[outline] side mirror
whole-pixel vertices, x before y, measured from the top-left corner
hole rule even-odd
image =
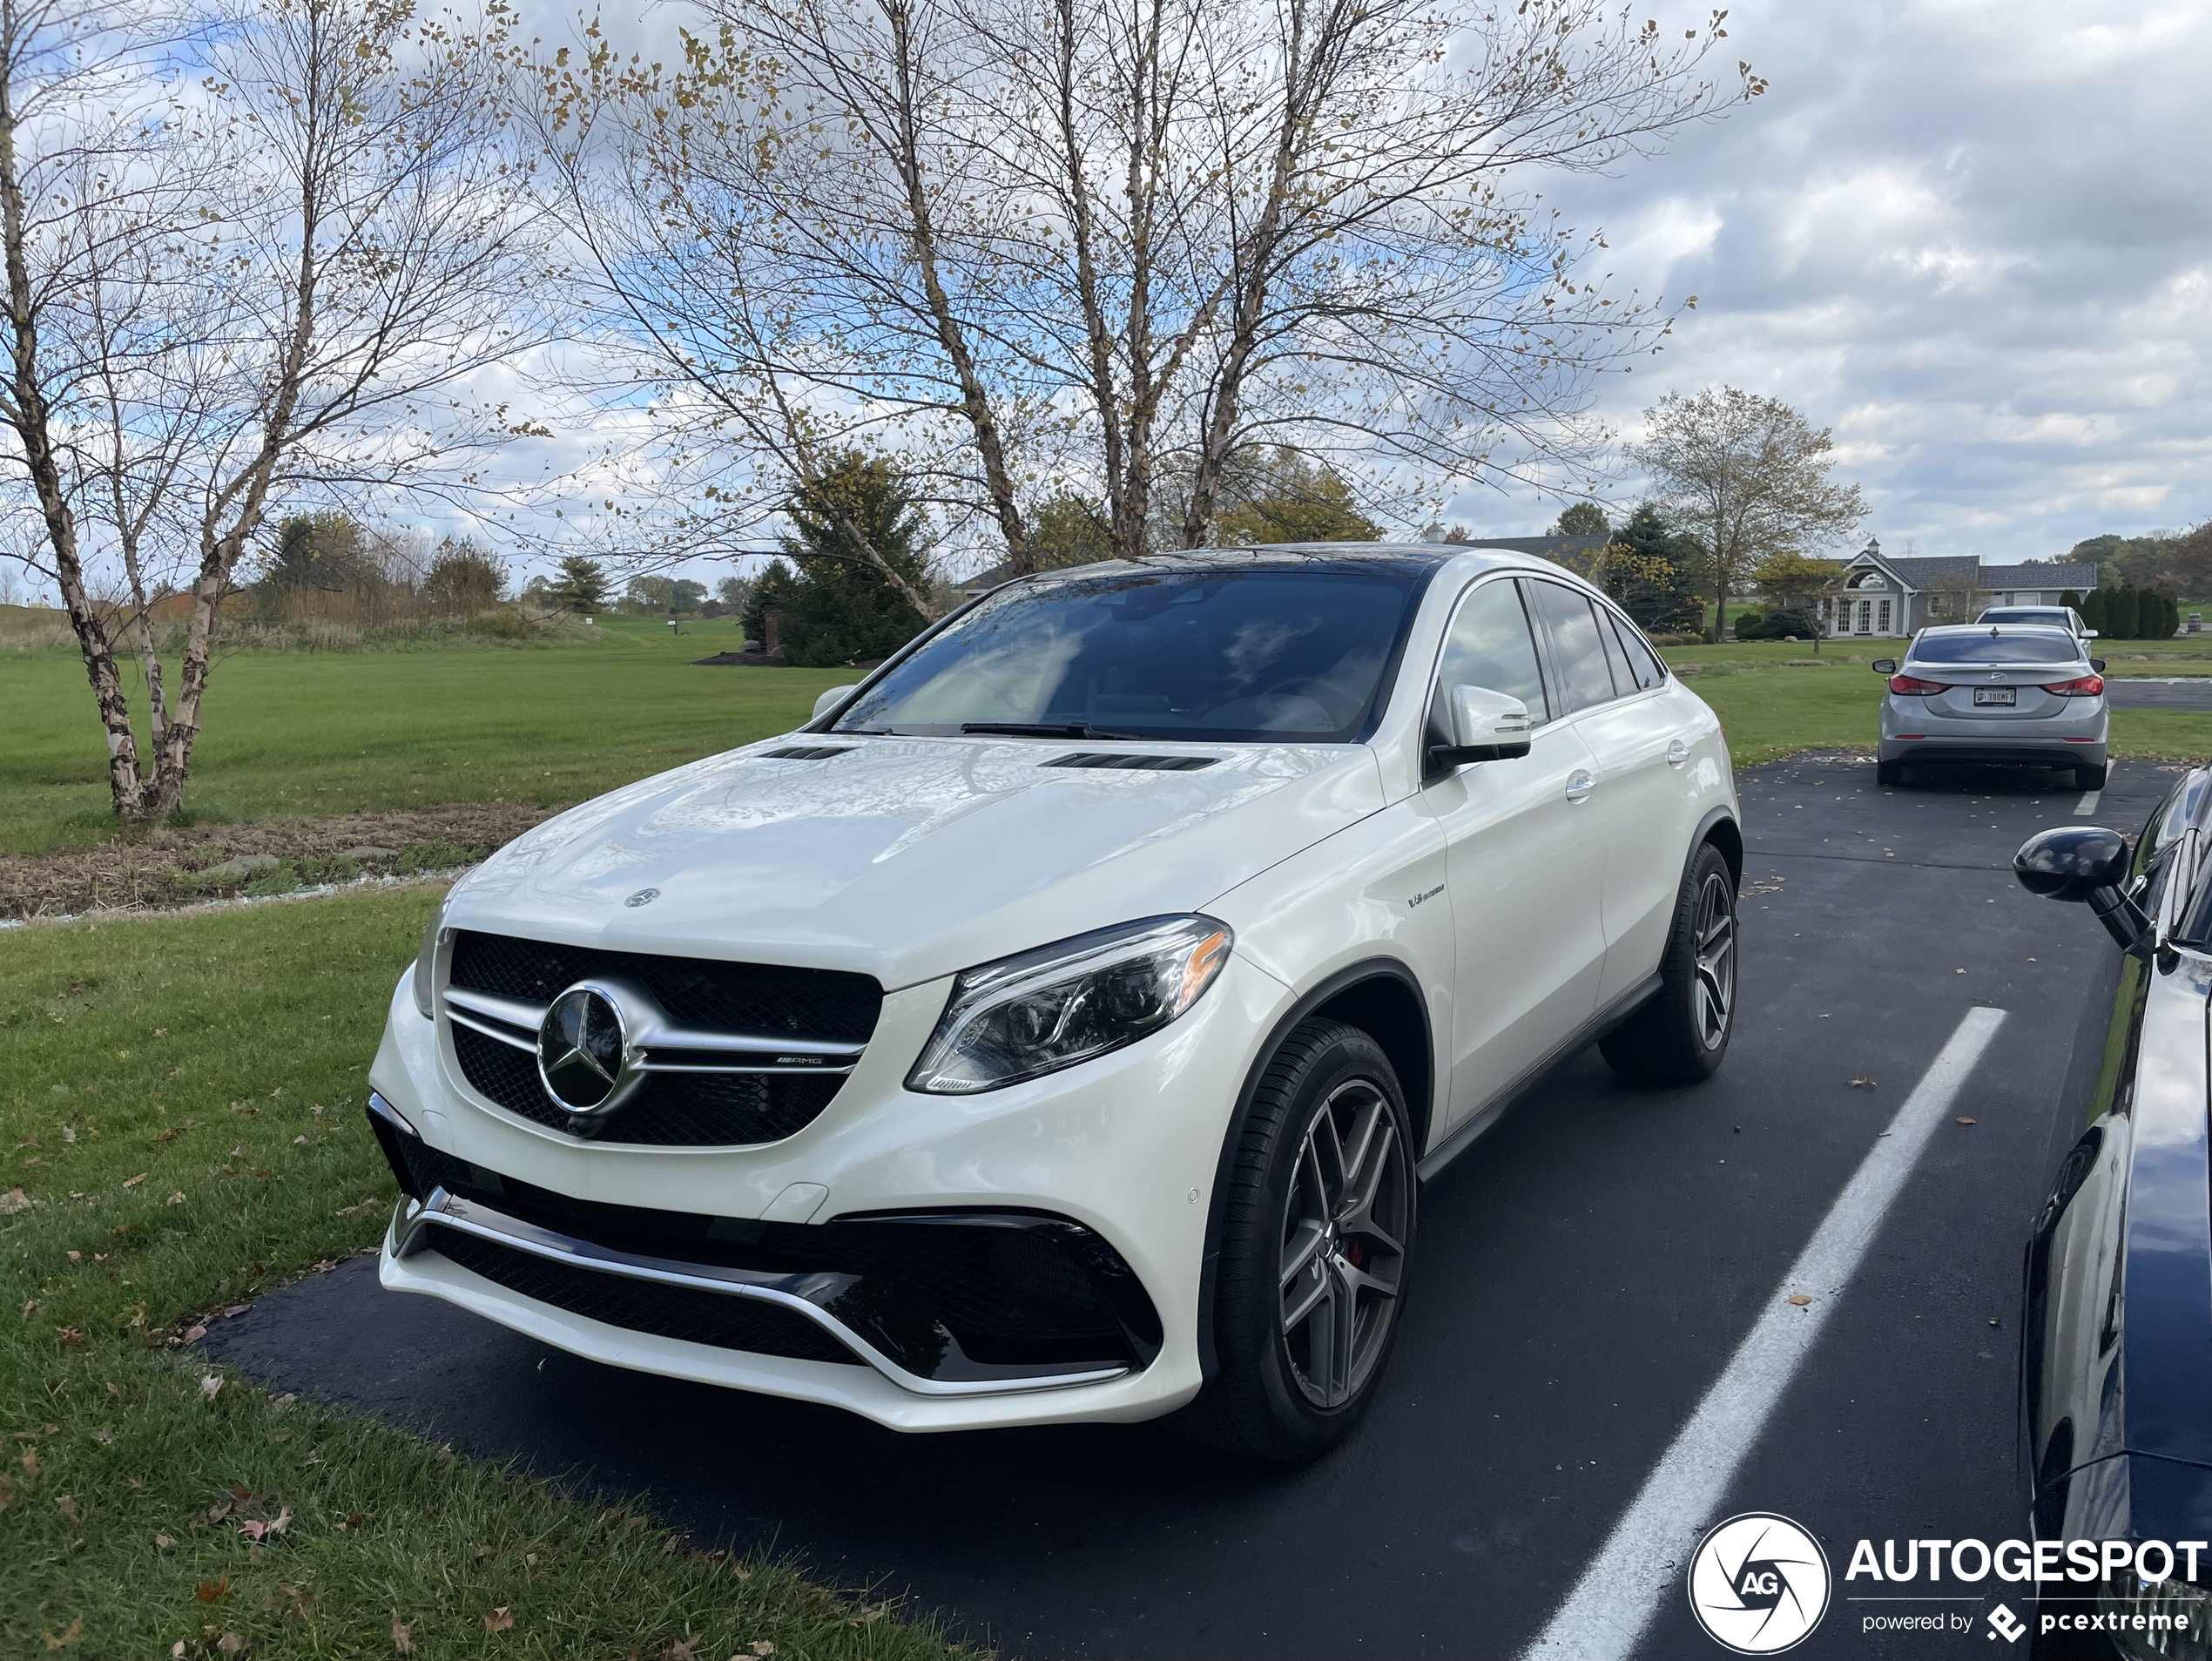
[[[2099,673],[2102,673],[2106,667],[2106,661],[2099,658],[2092,658],[2088,660],[2093,670]]]
[[[2081,631],[2082,638],[2093,639],[2099,638],[2100,631],[2093,629],[2085,629]]]
[[[852,696],[857,689],[855,685],[847,685],[831,688],[821,693],[815,701],[810,720],[819,720],[826,715],[833,712]]]
[[[2101,827],[2064,827],[2040,833],[2020,847],[2013,863],[2017,880],[2030,892],[2061,901],[2086,903],[2124,950],[2141,952],[2152,930],[2151,920],[2124,890],[2130,863],[2130,851],[2123,835]]]
[[[1897,660],[1893,658],[1880,658],[1873,661],[1870,666],[1873,672],[1880,675],[1888,676],[1895,674],[1898,667]]]
[[[1432,746],[1427,753],[1431,768],[1446,770],[1474,762],[1518,758],[1528,754],[1531,746],[1529,718],[1523,701],[1487,688],[1464,685],[1453,687],[1447,697],[1446,712],[1452,739],[1448,745]]]

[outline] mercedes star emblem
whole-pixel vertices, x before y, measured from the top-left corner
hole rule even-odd
[[[658,897],[660,892],[658,888],[647,887],[629,895],[624,902],[626,908],[634,908],[648,904]]]
[[[612,999],[597,989],[577,985],[561,994],[548,1009],[540,1026],[537,1043],[539,1072],[545,1089],[554,1100],[574,1113],[590,1113],[608,1104],[622,1077],[627,1036],[621,1011]]]

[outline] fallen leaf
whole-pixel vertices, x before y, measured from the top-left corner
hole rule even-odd
[[[404,1623],[395,1618],[391,1624],[391,1637],[395,1653],[402,1656],[412,1655],[416,1651],[411,1636],[411,1623]]]
[[[84,1620],[81,1615],[72,1619],[69,1626],[57,1637],[50,1635],[45,1637],[46,1647],[50,1651],[72,1646],[81,1641],[83,1635]]]
[[[224,1381],[221,1375],[212,1374],[203,1376],[200,1385],[200,1391],[204,1399],[212,1401],[221,1388]]]
[[[274,1520],[266,1522],[252,1520],[240,1522],[240,1532],[252,1540],[260,1542],[270,1536],[286,1532],[292,1516],[289,1506],[285,1506]]]
[[[217,1641],[215,1646],[218,1651],[226,1654],[238,1654],[245,1649],[246,1640],[235,1631],[226,1631]]]
[[[368,1519],[368,1515],[357,1510],[348,1511],[345,1519],[336,1524],[337,1531],[358,1530]]]
[[[16,1214],[29,1209],[32,1203],[26,1196],[24,1190],[19,1185],[3,1194],[0,1194],[0,1215]]]
[[[176,1543],[172,1536],[165,1533],[156,1533],[155,1543],[158,1548],[165,1550],[173,1548]]]
[[[68,1519],[73,1522],[81,1521],[81,1512],[72,1496],[64,1494],[57,1496],[56,1502],[57,1507]]]
[[[475,1559],[480,1561],[492,1555],[494,1549],[490,1544],[480,1544],[475,1548],[474,1555]]]
[[[1961,1116],[1955,1120],[1959,1124],[1967,1126],[1973,1125],[1976,1123],[1975,1119],[1970,1117]]]
[[[71,1325],[57,1328],[58,1341],[63,1347],[78,1347],[85,1344],[85,1336],[82,1330]]]
[[[759,1657],[764,1657],[773,1654],[776,1647],[772,1642],[764,1639],[753,1641],[748,1647],[752,1655]]]
[[[197,1342],[206,1336],[207,1329],[205,1325],[196,1323],[183,1334],[183,1341],[186,1343]]]
[[[499,1606],[482,1617],[486,1631],[493,1632],[502,1631],[511,1629],[514,1624],[514,1619],[507,1606]]]
[[[671,1645],[664,1652],[661,1661],[695,1661],[695,1653],[698,1646],[703,1640],[703,1637],[697,1635],[688,1635],[685,1638]]]
[[[170,1195],[166,1203],[172,1205],[185,1203],[186,1196],[181,1192],[174,1192]]]
[[[35,1483],[39,1476],[40,1465],[36,1448],[24,1452],[19,1462],[25,1472],[29,1482]]]
[[[150,1172],[143,1172],[125,1180],[121,1185],[126,1189],[136,1187],[145,1180]]]
[[[200,1582],[196,1585],[195,1597],[199,1603],[212,1604],[229,1592],[229,1579],[226,1572],[214,1582]]]
[[[1810,1304],[1812,1300],[1808,1294],[1791,1294],[1787,1300],[1791,1305],[1803,1307]]]
[[[1850,1087],[1871,1090],[1876,1087],[1876,1081],[1870,1076],[1862,1076],[1849,1081]]]

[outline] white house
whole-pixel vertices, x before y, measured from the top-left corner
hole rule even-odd
[[[1908,637],[1929,624],[1969,621],[1982,610],[1996,605],[2060,604],[2069,592],[2079,597],[2097,585],[2097,569],[2091,564],[2054,562],[1986,566],[1973,556],[1894,557],[1885,554],[1872,540],[1846,564],[1843,593],[1819,604],[1820,621],[1829,636]]]

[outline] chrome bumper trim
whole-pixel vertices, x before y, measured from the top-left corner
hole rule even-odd
[[[792,1287],[840,1282],[846,1278],[831,1272],[789,1276],[623,1253],[543,1229],[470,1201],[460,1200],[439,1186],[421,1203],[401,1200],[391,1225],[392,1254],[403,1260],[423,1249],[433,1229],[451,1229],[556,1262],[634,1280],[775,1303],[810,1319],[901,1389],[921,1396],[950,1397],[1025,1393],[1107,1381],[1124,1376],[1130,1369],[1122,1367],[1042,1377],[952,1381],[923,1378],[900,1367],[832,1314]]]

